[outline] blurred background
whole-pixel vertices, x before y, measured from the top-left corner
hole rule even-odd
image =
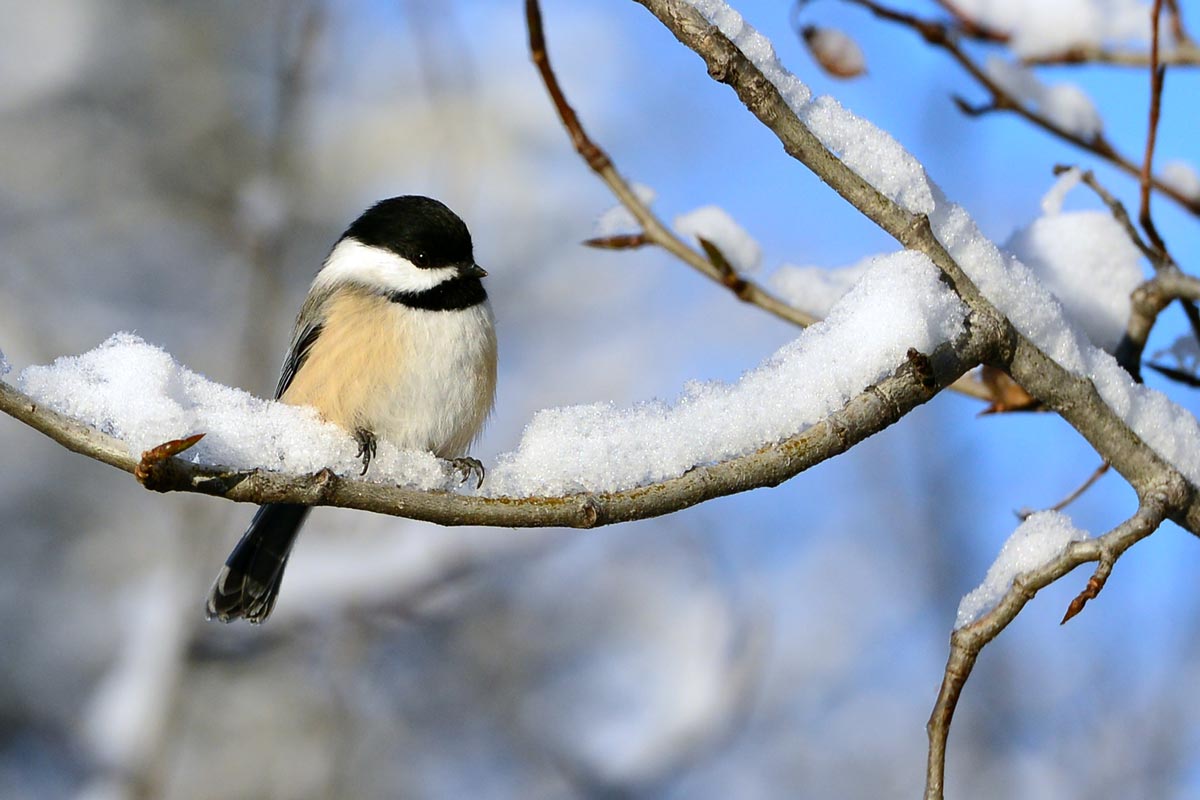
[[[13,420],[0,422],[0,798],[866,798],[918,796],[924,779],[925,722],[937,693],[958,598],[975,586],[1017,522],[1013,510],[1053,505],[1097,468],[1098,456],[1058,417],[1030,413],[977,418],[980,402],[948,393],[856,449],[777,488],[718,500],[666,518],[586,532],[455,529],[326,508],[315,512],[293,557],[276,614],[263,628],[205,623],[202,597],[252,509],[202,497],[149,494],[122,472],[71,454]],[[687,379],[733,379],[798,334],[655,251],[603,253],[578,246],[613,200],[572,150],[529,60],[520,1],[470,0],[315,2],[0,1],[0,347],[16,369],[91,349],[117,330],[132,330],[210,378],[270,396],[295,311],[330,244],[359,211],[381,197],[415,192],[442,198],[469,223],[498,317],[502,365],[496,412],[476,453],[486,463],[515,446],[532,412],[551,405],[673,397]],[[1105,592],[1065,628],[1057,620],[1090,573],[1083,569],[1044,591],[979,659],[950,736],[949,793],[979,798],[1184,798],[1200,793],[1196,716],[1200,715],[1199,547],[1171,524],[1124,556]],[[640,5],[610,0],[545,0],[547,36],[562,84],[588,129],[630,179],[653,187],[664,219],[710,203],[726,208],[763,246],[765,267],[847,264],[896,246],[802,168]],[[1008,115],[964,118],[948,98],[986,99],[951,62],[910,35],[833,1],[806,8],[801,19],[847,30],[866,51],[868,76],[835,84],[813,65],[791,23],[789,2],[736,2],[803,80],[894,134],[997,241],[1036,217],[1055,163],[1082,163],[1134,207],[1136,184]],[[1148,86],[1145,70],[1058,67],[1046,77],[1076,82],[1092,95],[1118,148],[1141,157]],[[1195,158],[1196,76],[1181,68],[1169,74],[1159,149],[1162,159]],[[1068,510],[1077,525],[1098,534],[1126,518],[1136,498],[1111,474]],[[1155,218],[1185,270],[1197,264],[1196,219],[1158,199]],[[1168,347],[1184,329],[1176,310],[1167,313],[1147,352]],[[1195,398],[1150,376],[1191,409]],[[1077,189],[1067,207],[1098,205]],[[898,5],[934,14],[934,2]]]

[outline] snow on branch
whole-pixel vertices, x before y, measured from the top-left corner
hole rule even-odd
[[[910,348],[897,367],[793,435],[724,461],[698,464],[666,479],[613,492],[581,492],[559,496],[491,497],[417,488],[357,478],[351,462],[340,474],[330,467],[311,474],[252,467],[235,468],[196,460],[200,446],[180,453],[136,454],[124,440],[54,409],[4,381],[0,381],[0,410],[43,433],[69,449],[136,475],[146,487],[158,491],[189,491],[249,503],[284,502],[345,507],[449,525],[487,525],[509,527],[590,527],[669,514],[716,497],[778,484],[842,452],[895,422],[979,363],[993,344],[976,330],[936,347],[927,355]],[[221,410],[229,423],[251,432],[264,414],[270,415],[275,404],[245,396],[246,408]],[[292,442],[276,441],[272,433],[265,447],[289,451]],[[238,391],[206,382],[205,392],[233,393]],[[302,458],[309,458],[309,442],[298,445]],[[348,435],[343,443],[327,441],[325,446],[351,447]],[[223,448],[218,436],[204,447]],[[149,421],[160,426],[163,419],[151,417]],[[654,441],[642,441],[644,447],[655,447]]]
[[[927,727],[930,744],[928,753],[926,799],[943,797],[947,737],[959,697],[982,648],[998,636],[1015,618],[1036,593],[1084,563],[1097,562],[1096,573],[1067,611],[1063,623],[1080,611],[1083,605],[1098,594],[1117,559],[1132,546],[1151,534],[1186,501],[1189,490],[1183,480],[1170,476],[1141,495],[1138,512],[1117,527],[1098,538],[1086,538],[1063,517],[1024,522],[1006,549],[981,588],[988,596],[984,600],[989,609],[974,617],[982,608],[960,609],[960,623],[951,636],[950,651],[940,691]],[[1038,533],[1021,532],[1032,524],[1041,529]]]
[[[1024,389],[1064,417],[1139,491],[1178,471],[1195,485],[1200,482],[1200,427],[1194,417],[1159,393],[1136,384],[1111,356],[1096,349],[1064,318],[1060,305],[1025,266],[1000,250],[984,236],[966,211],[946,200],[919,165],[910,166],[911,156],[896,160],[897,143],[889,135],[823,97],[795,109],[797,93],[788,81],[785,94],[758,66],[765,63],[770,74],[776,67],[773,51],[761,48],[744,54],[730,37],[753,42],[754,30],[721,0],[637,0],[705,61],[711,77],[732,87],[747,108],[782,141],[785,150],[904,246],[927,254],[971,310],[973,324],[999,325],[1003,351],[994,355],[992,363],[1010,373]],[[1200,534],[1200,504],[1190,492],[1184,521],[1190,531]],[[927,212],[922,198],[929,198],[933,205]],[[834,152],[850,146],[851,153]]]
[[[674,403],[645,402],[626,408],[603,404],[543,410],[531,421],[516,451],[500,456],[480,496],[454,493],[451,469],[429,453],[403,452],[381,440],[367,480],[359,480],[355,441],[345,431],[320,419],[312,409],[266,401],[210,381],[178,364],[170,355],[132,335],[118,334],[91,352],[22,370],[15,386],[0,382],[0,408],[72,449],[132,473],[149,489],[201,492],[244,502],[290,502],[344,506],[447,524],[586,527],[665,514],[717,496],[777,484],[882,429],[981,362],[996,343],[978,327],[968,335],[965,308],[923,254],[905,251],[880,261],[830,311],[828,316],[735,383],[692,383]]]

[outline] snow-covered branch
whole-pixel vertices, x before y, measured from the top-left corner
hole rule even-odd
[[[943,796],[947,736],[958,700],[982,649],[1006,628],[1038,591],[1085,563],[1097,562],[1096,576],[1071,606],[1063,622],[1081,609],[1086,600],[1096,596],[1116,560],[1129,548],[1152,533],[1186,500],[1187,488],[1181,479],[1169,478],[1142,495],[1139,509],[1132,517],[1101,537],[1080,539],[1073,536],[1055,546],[1049,557],[1032,566],[1020,565],[1018,575],[1000,575],[1002,582],[993,588],[1003,592],[987,612],[959,625],[951,636],[950,651],[941,688],[927,727],[930,744],[927,768],[926,798],[933,800]],[[1041,537],[1052,538],[1062,530],[1062,524],[1052,520],[1042,523]],[[1002,560],[992,567],[994,572],[1003,573],[1005,565]],[[1038,524],[1036,515],[1021,526]],[[1025,551],[1037,549],[1025,545]]]
[[[992,362],[1008,371],[1022,387],[1070,422],[1139,492],[1179,471],[1154,449],[1178,447],[1163,438],[1152,447],[1142,436],[1154,434],[1149,425],[1137,431],[1105,401],[1085,369],[1068,367],[1048,355],[1041,345],[1054,346],[1049,338],[1036,344],[1021,328],[1032,332],[1039,299],[1022,295],[1023,290],[1013,284],[1008,265],[962,210],[952,205],[928,181],[923,171],[890,137],[840,108],[829,98],[814,98],[776,85],[768,75],[778,66],[773,53],[756,48],[757,62],[740,50],[738,38],[762,37],[722,4],[708,4],[719,17],[711,21],[698,5],[683,0],[639,0],[683,43],[704,59],[711,77],[731,86],[750,111],[779,138],[787,151],[904,246],[925,253],[972,311],[974,321],[1000,326],[1003,346]],[[1200,535],[1200,507],[1194,491],[1199,465],[1190,477],[1186,515],[1179,515],[1188,529]],[[1112,362],[1103,387],[1111,394],[1140,391],[1128,385],[1129,377]],[[1189,430],[1200,437],[1200,429],[1189,415],[1182,415]],[[977,282],[989,291],[986,298]]]
[[[582,492],[559,496],[489,497],[410,488],[343,476],[328,468],[310,473],[291,473],[253,468],[232,468],[188,461],[178,455],[140,458],[131,452],[128,443],[48,407],[0,380],[0,411],[32,426],[69,449],[136,475],[148,489],[193,492],[249,503],[287,502],[352,508],[448,525],[487,525],[509,527],[593,527],[668,514],[717,497],[778,484],[842,452],[892,424],[981,362],[993,347],[992,330],[974,325],[968,333],[926,355],[913,349],[893,373],[851,397],[846,404],[785,440],[718,463],[700,464],[675,477],[612,492]]]

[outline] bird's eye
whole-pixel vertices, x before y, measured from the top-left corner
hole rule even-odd
[[[419,252],[414,256],[413,261],[417,266],[422,267],[426,266],[428,261],[428,255],[424,252]]]

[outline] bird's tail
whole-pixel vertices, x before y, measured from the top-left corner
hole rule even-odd
[[[292,504],[268,504],[260,507],[243,536],[231,553],[210,591],[206,606],[207,618],[227,622],[242,617],[255,624],[265,620],[273,609],[279,590],[283,572],[294,541],[309,510],[309,506]]]

